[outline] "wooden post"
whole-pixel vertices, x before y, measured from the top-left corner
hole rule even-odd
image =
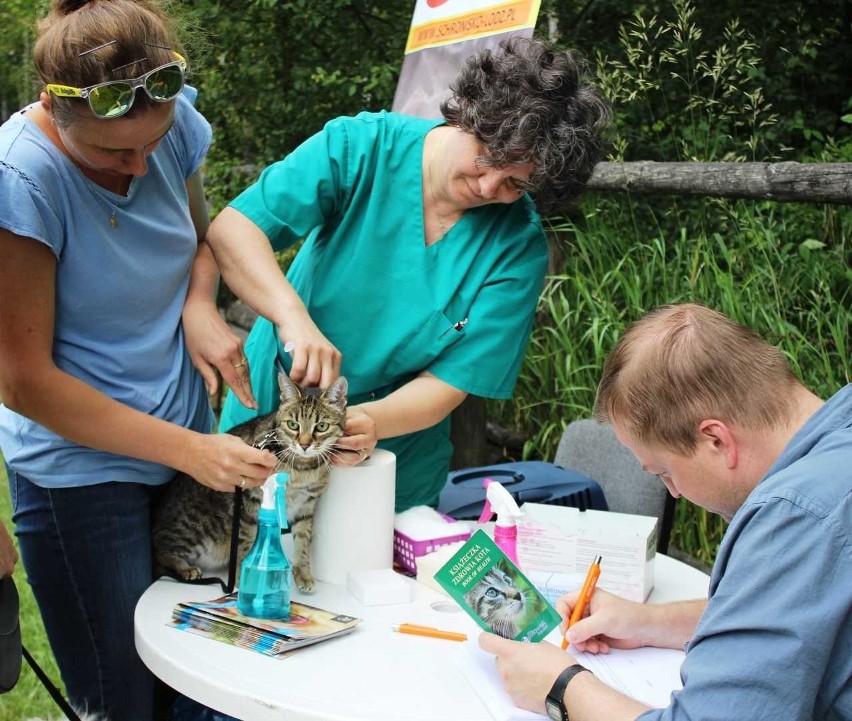
[[[454,452],[451,461],[451,470],[485,465],[487,454],[486,421],[486,407],[485,398],[469,395],[462,404],[455,409],[451,415],[451,427],[450,438],[454,447]]]

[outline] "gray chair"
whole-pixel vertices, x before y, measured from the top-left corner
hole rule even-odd
[[[584,419],[570,422],[563,433],[554,460],[555,464],[582,474],[596,481],[601,486],[610,511],[658,517],[658,540],[657,551],[667,553],[673,522],[675,500],[656,476],[643,470],[640,464],[629,450],[619,442],[612,428],[607,425],[602,425],[591,419]]]

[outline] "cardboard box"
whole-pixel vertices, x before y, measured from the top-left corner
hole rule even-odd
[[[654,563],[657,543],[656,518],[652,517],[591,510],[581,511],[576,508],[530,503],[525,503],[521,508],[525,515],[518,522],[517,552],[521,568],[525,571],[543,571],[566,574],[580,572],[585,574],[595,555],[602,555],[601,570],[597,586],[631,601],[644,602],[654,587]]]

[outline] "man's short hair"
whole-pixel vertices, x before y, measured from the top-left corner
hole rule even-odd
[[[594,412],[598,422],[617,423],[634,439],[643,444],[660,446],[683,455],[691,455],[695,448],[698,426],[702,420],[712,418],[754,430],[778,426],[787,419],[792,407],[791,389],[799,383],[783,354],[751,330],[720,313],[698,304],[661,306],[630,326],[606,361],[596,398]]]

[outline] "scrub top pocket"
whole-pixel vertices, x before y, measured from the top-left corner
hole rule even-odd
[[[463,338],[465,333],[466,318],[448,318],[443,311],[435,311],[423,325],[413,334],[398,344],[396,350],[389,355],[383,372],[393,377],[415,373],[424,370],[448,348]]]

